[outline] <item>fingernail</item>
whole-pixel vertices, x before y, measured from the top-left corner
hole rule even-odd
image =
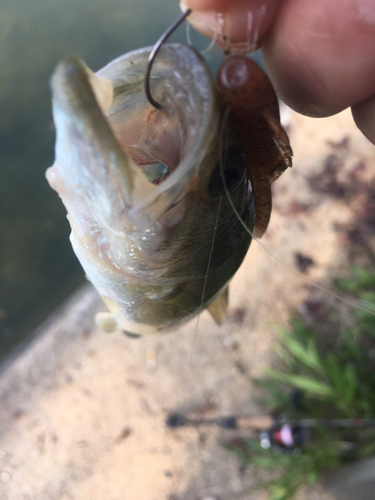
[[[188,8],[189,8],[183,0],[181,0],[180,3],[180,7],[183,13],[185,13]]]
[[[187,20],[195,29],[207,37],[212,38],[219,33],[218,16],[217,12],[201,12],[193,11],[189,16]]]
[[[214,40],[219,47],[234,54],[248,54],[255,51],[259,48],[258,40],[250,40],[251,30],[249,30],[249,40],[239,42],[235,39],[238,38],[236,30],[236,20],[233,14],[230,16],[215,12],[205,12],[193,11],[186,20],[198,31],[209,38]],[[182,1],[180,4],[182,10],[185,11],[187,7]]]

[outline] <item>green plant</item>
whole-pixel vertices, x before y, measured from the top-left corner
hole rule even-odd
[[[320,414],[315,416],[327,416],[341,418],[369,418],[375,415],[375,378],[372,370],[371,349],[361,333],[355,341],[348,331],[343,333],[341,341],[338,345],[325,346],[324,350],[318,347],[319,335],[307,330],[300,318],[293,318],[291,330],[284,330],[281,335],[281,344],[277,349],[277,353],[284,363],[288,371],[268,370],[268,380],[272,380],[277,389],[297,388],[304,392],[309,411]],[[361,323],[357,328],[361,331]]]
[[[339,463],[339,454],[340,450],[337,440],[327,439],[314,442],[302,455],[287,455],[279,454],[269,450],[265,450],[257,443],[250,441],[244,442],[247,448],[245,452],[240,452],[235,446],[227,445],[226,448],[235,453],[240,460],[247,463],[251,463],[253,466],[268,470],[274,478],[256,485],[253,489],[267,489],[269,493],[269,500],[291,500],[302,486],[315,483],[323,468],[335,468]]]
[[[319,328],[310,330],[303,319],[296,317],[292,320],[290,329],[279,329],[281,343],[275,348],[284,368],[268,370],[266,378],[254,381],[265,390],[268,396],[262,401],[266,406],[280,413],[287,413],[291,419],[307,418],[375,418],[374,338],[375,330],[375,316],[368,312],[361,310],[355,312],[356,318],[355,331],[337,328],[338,317],[332,324],[332,331],[340,331],[339,336],[332,335],[327,341],[327,335],[319,335]],[[343,460],[349,460],[375,453],[375,429],[352,428],[348,429],[319,428],[313,430],[309,444],[304,448],[300,456],[278,454],[271,450],[265,450],[257,443],[246,441],[241,450],[237,448],[236,452],[240,459],[257,467],[266,468],[273,472],[272,479],[266,483],[258,484],[257,488],[268,488],[270,500],[291,500],[302,485],[314,483],[322,472],[339,466]],[[362,299],[375,304],[375,276],[360,268],[355,268],[352,278],[337,280],[341,289],[350,292],[354,292]],[[303,392],[303,399],[299,405],[293,405],[289,393],[296,388]],[[351,441],[350,453],[344,452],[343,441]],[[228,447],[234,452],[236,447]]]
[[[352,276],[348,278],[342,278],[337,280],[337,284],[341,290],[357,295],[366,305],[368,304],[374,306],[375,302],[375,274],[369,272],[359,266],[355,266],[352,271]],[[357,309],[355,314],[360,321],[362,330],[375,337],[375,314],[371,314],[365,310]]]

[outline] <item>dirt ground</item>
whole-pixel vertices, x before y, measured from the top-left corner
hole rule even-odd
[[[346,112],[331,118],[314,120],[291,113],[286,117],[294,151],[294,167],[284,174],[274,186],[274,208],[269,229],[260,243],[254,241],[244,262],[231,284],[229,315],[223,326],[217,327],[207,312],[170,334],[132,339],[120,333],[106,334],[94,327],[93,317],[96,310],[103,307],[96,293],[89,284],[78,292],[37,332],[28,346],[1,368],[0,379],[0,500],[231,500],[237,498],[267,500],[265,492],[250,493],[247,489],[266,476],[250,467],[243,469],[235,457],[223,448],[221,443],[239,433],[211,427],[167,429],[164,418],[171,412],[180,412],[206,418],[234,414],[259,414],[262,410],[253,399],[261,394],[250,379],[262,375],[276,358],[272,348],[277,339],[274,323],[286,325],[295,309],[304,314],[308,298],[315,294],[322,294],[339,308],[344,306],[329,294],[316,289],[297,274],[330,289],[332,277],[346,273],[353,262],[367,263],[374,255],[368,214],[375,149],[354,127],[350,113]],[[320,487],[301,492],[299,500],[328,499],[328,494]]]

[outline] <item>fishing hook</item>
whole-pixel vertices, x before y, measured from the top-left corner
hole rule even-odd
[[[161,46],[165,41],[178,27],[189,15],[192,11],[188,9],[177,19],[174,22],[162,35],[156,43],[151,51],[148,59],[146,72],[145,79],[145,93],[148,100],[151,105],[160,110],[161,105],[153,99],[150,89],[150,75],[153,64],[156,56]]]

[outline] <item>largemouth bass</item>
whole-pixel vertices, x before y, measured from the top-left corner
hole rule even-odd
[[[222,110],[209,68],[194,49],[180,44],[164,44],[154,63],[151,79],[152,96],[163,106],[160,110],[152,107],[147,100],[144,91],[144,78],[150,48],[140,49],[120,57],[95,74],[78,58],[72,57],[59,64],[52,78],[53,110],[56,133],[55,163],[47,172],[48,182],[59,194],[67,210],[71,229],[72,246],[88,277],[97,289],[110,311],[99,315],[96,320],[105,331],[118,329],[135,334],[145,334],[168,330],[207,308],[218,322],[222,321],[227,305],[227,284],[242,262],[252,239],[233,212],[224,190],[225,185],[238,212],[251,230],[254,226],[253,197],[245,163],[245,152],[234,123],[229,120],[222,126]]]

